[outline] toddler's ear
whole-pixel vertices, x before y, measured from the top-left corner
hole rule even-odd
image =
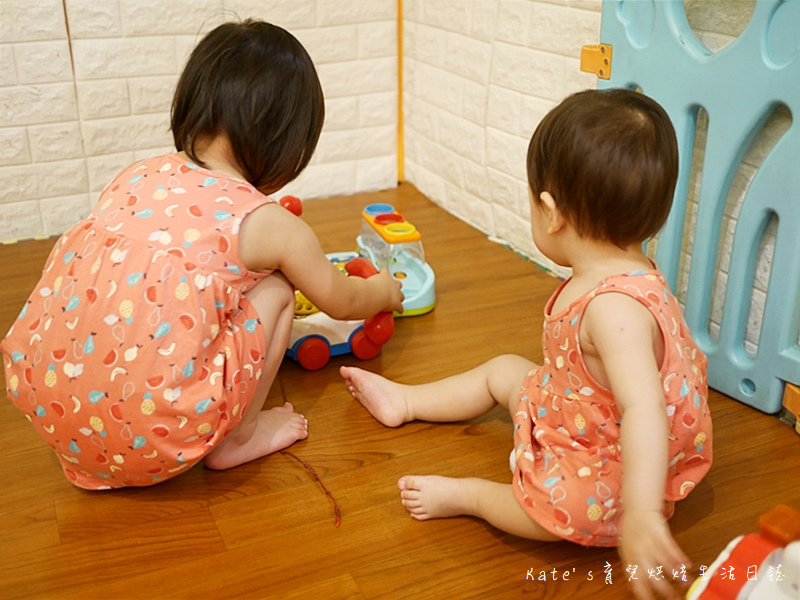
[[[548,221],[547,234],[554,234],[563,229],[566,224],[566,220],[556,204],[555,200],[549,192],[543,191],[539,197],[542,203],[543,210]]]

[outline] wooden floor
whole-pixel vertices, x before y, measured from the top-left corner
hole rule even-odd
[[[397,429],[382,428],[349,396],[336,371],[353,358],[340,356],[319,372],[305,372],[289,360],[282,366],[269,403],[291,402],[309,418],[309,438],[290,449],[314,468],[341,507],[341,526],[335,528],[332,502],[299,463],[280,453],[224,473],[197,467],[175,479],[151,488],[89,493],[71,486],[61,473],[53,453],[9,402],[0,399],[0,570],[0,598],[516,598],[627,598],[625,567],[613,550],[584,549],[567,543],[538,544],[516,539],[470,517],[417,523],[405,513],[395,485],[400,475],[434,473],[509,481],[510,420],[500,409],[470,423],[442,424],[411,423]],[[429,315],[397,321],[395,337],[367,367],[404,382],[414,383],[453,374],[502,353],[521,353],[539,362],[542,308],[558,282],[532,264],[436,207],[407,184],[396,190],[305,203],[305,216],[330,252],[354,249],[362,207],[371,202],[390,202],[422,231],[427,257],[437,275],[437,307]],[[733,537],[755,529],[757,516],[781,502],[800,510],[800,439],[789,426],[713,392],[710,399],[714,420],[715,463],[709,475],[678,508],[671,527],[696,568],[711,561]],[[6,332],[35,282],[53,240],[18,243],[0,248],[0,330]],[[607,560],[612,568],[612,584],[606,584],[603,570]],[[546,570],[548,582],[530,579]]]

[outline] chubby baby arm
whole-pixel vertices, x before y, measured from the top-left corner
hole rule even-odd
[[[690,566],[688,559],[672,537],[664,512],[664,494],[668,470],[668,422],[659,368],[663,353],[663,339],[657,324],[649,311],[636,300],[622,294],[608,293],[597,296],[587,307],[581,333],[586,339],[586,350],[597,358],[602,370],[600,376],[612,391],[622,417],[621,438],[623,469],[622,503],[624,509],[621,522],[619,553],[625,566],[637,565],[637,579],[631,581],[634,593],[640,599],[653,597],[654,592],[665,598],[678,597],[670,583],[672,570]],[[650,572],[656,573],[660,567],[663,579],[648,576]]]
[[[326,256],[313,230],[301,219],[276,204],[268,204],[254,211],[242,223],[240,235],[240,252],[243,262],[249,269],[261,272],[278,270],[315,305],[332,317],[338,319],[351,319],[366,318],[383,311],[402,311],[403,296],[400,282],[394,279],[386,269],[368,279],[347,276],[334,266]]]

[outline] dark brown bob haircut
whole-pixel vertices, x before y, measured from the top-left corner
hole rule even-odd
[[[195,153],[199,140],[209,141],[222,132],[229,138],[234,159],[246,180],[264,193],[272,193],[297,177],[308,164],[318,141],[324,118],[324,100],[321,86],[312,60],[298,40],[283,28],[258,20],[248,19],[240,23],[232,22],[220,25],[205,36],[193,51],[178,82],[171,110],[171,128],[177,151],[183,151],[200,166],[205,166]]]
[[[546,191],[552,195],[559,210],[580,235],[624,247],[644,241],[658,232],[666,221],[671,207],[678,171],[678,149],[674,129],[668,115],[658,103],[641,93],[624,89],[583,91],[569,96],[546,115],[533,134],[527,153],[527,174],[534,201],[540,202],[539,195]]]

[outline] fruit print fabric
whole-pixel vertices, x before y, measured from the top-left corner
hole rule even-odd
[[[669,465],[665,496],[665,514],[670,518],[676,501],[685,497],[710,469],[712,458],[711,419],[707,404],[706,358],[692,340],[676,299],[671,294],[662,275],[655,269],[610,277],[557,315],[550,314],[555,300],[566,282],[553,295],[546,306],[543,336],[544,364],[530,371],[523,384],[514,418],[513,489],[517,500],[535,521],[556,535],[585,546],[617,546],[621,512],[622,452],[619,441],[621,416],[610,391],[599,385],[587,371],[582,358],[578,334],[583,312],[592,298],[603,293],[624,293],[636,299],[649,309],[657,321],[665,339],[665,357],[660,371],[667,409],[669,428]]]
[[[268,274],[249,272],[238,256],[238,230],[244,216],[270,200],[247,183],[200,168],[173,154],[131,164],[106,187],[91,215],[61,237],[51,253],[40,280],[2,344],[8,397],[30,420],[55,451],[69,480],[81,488],[94,489],[149,485],[171,478],[196,464],[240,421],[261,375],[265,346],[264,334],[255,311],[243,294]]]

